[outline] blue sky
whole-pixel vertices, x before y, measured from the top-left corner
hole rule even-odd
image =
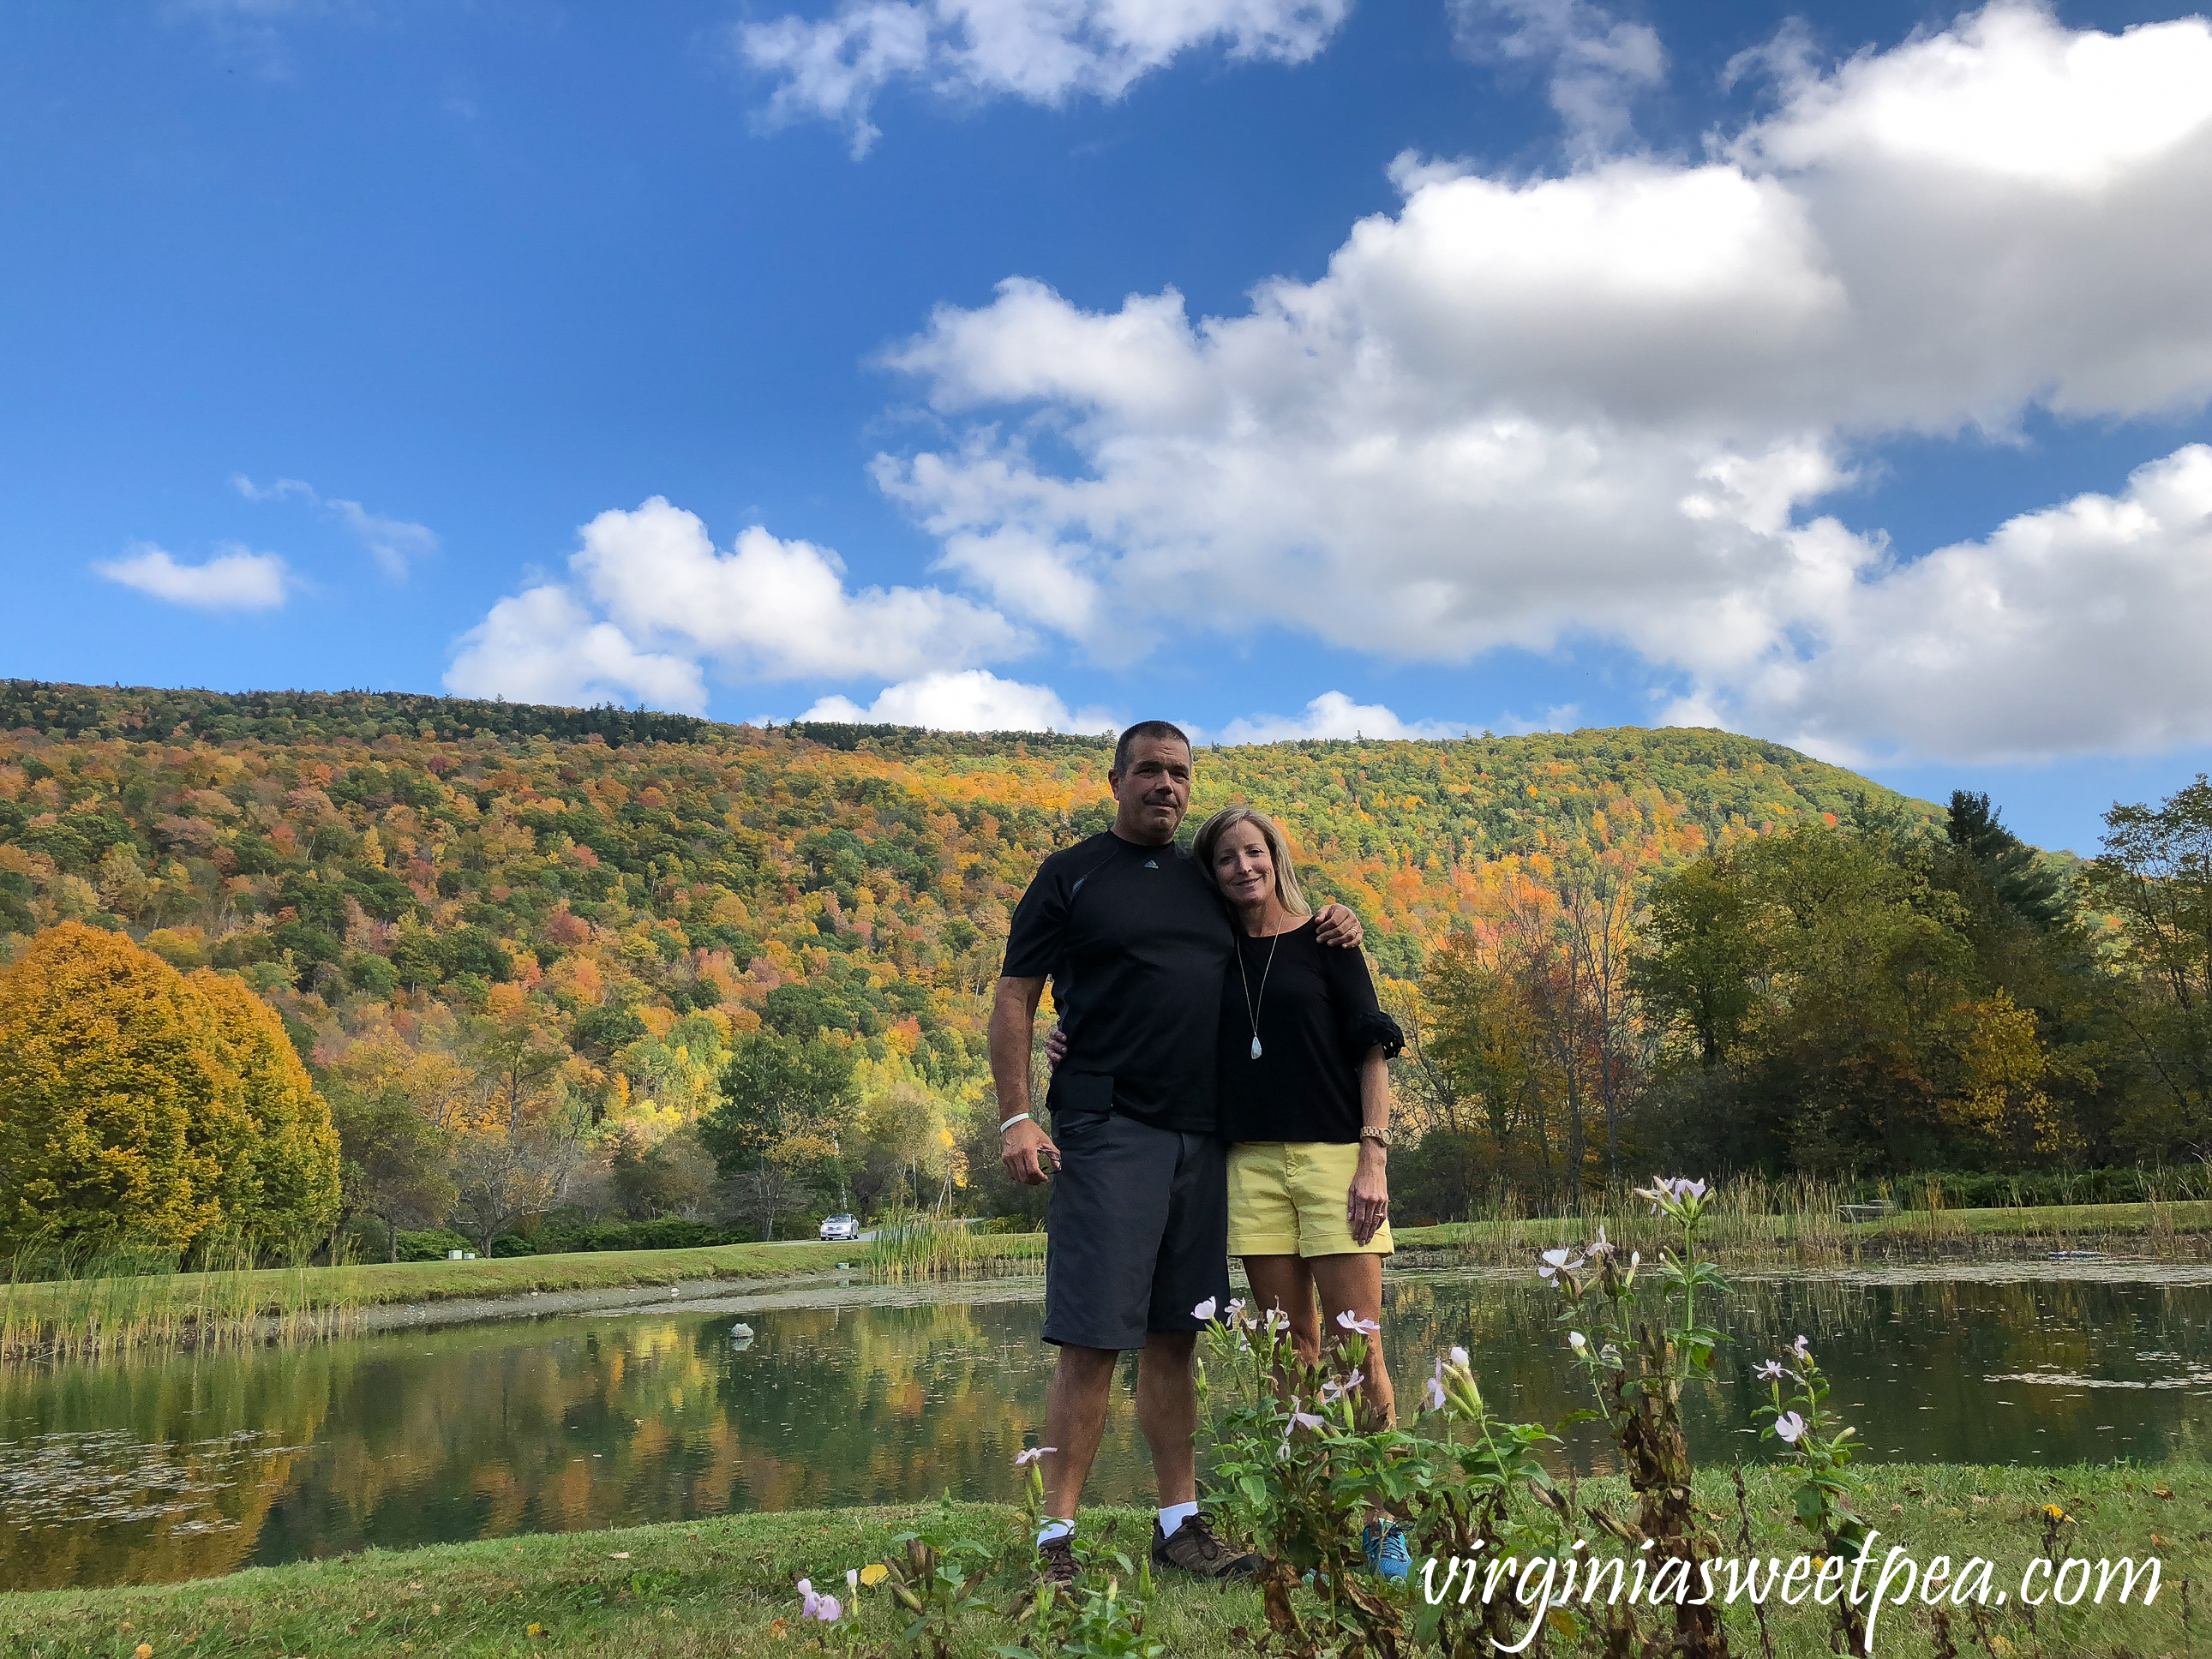
[[[2034,839],[2088,849],[2109,801],[2162,795],[2212,762],[2212,28],[2172,9],[1594,5],[1589,0],[1200,0],[1173,9],[1118,0],[558,6],[532,0],[156,0],[0,14],[0,532],[18,609],[8,673],[88,682],[440,690],[690,708],[728,720],[848,713],[952,725],[1103,723],[1165,711],[1218,738],[1700,721],[1792,742],[1923,794],[1985,787]]]

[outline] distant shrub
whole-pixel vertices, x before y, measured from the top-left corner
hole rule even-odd
[[[470,1241],[459,1234],[445,1229],[421,1231],[401,1231],[398,1236],[398,1256],[403,1261],[419,1261],[443,1259],[450,1250],[473,1249]]]
[[[603,1251],[687,1249],[755,1242],[758,1233],[744,1226],[721,1226],[672,1218],[641,1221],[611,1221],[544,1229],[533,1235],[503,1233],[493,1240],[492,1255],[504,1257]]]

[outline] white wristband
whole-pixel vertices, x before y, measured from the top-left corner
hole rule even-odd
[[[1035,1121],[1030,1113],[1025,1112],[1002,1121],[1000,1126],[1002,1133],[1015,1125],[1023,1121]]]

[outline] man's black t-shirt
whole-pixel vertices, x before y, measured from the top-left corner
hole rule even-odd
[[[1234,934],[1226,907],[1202,869],[1176,846],[1148,847],[1124,841],[1109,830],[1048,857],[1025,892],[1012,921],[1002,972],[1010,978],[1049,978],[1070,1057],[1054,1073],[1048,1103],[1053,1112],[1110,1109],[1162,1127],[1209,1133],[1216,1129],[1216,1041],[1223,979],[1232,961]]]

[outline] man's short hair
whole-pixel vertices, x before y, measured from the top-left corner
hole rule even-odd
[[[1157,740],[1172,739],[1182,743],[1188,751],[1192,746],[1187,734],[1170,722],[1155,720],[1139,722],[1124,731],[1118,739],[1111,769],[1115,775],[1126,775],[1133,745],[1139,738],[1148,738]]]

